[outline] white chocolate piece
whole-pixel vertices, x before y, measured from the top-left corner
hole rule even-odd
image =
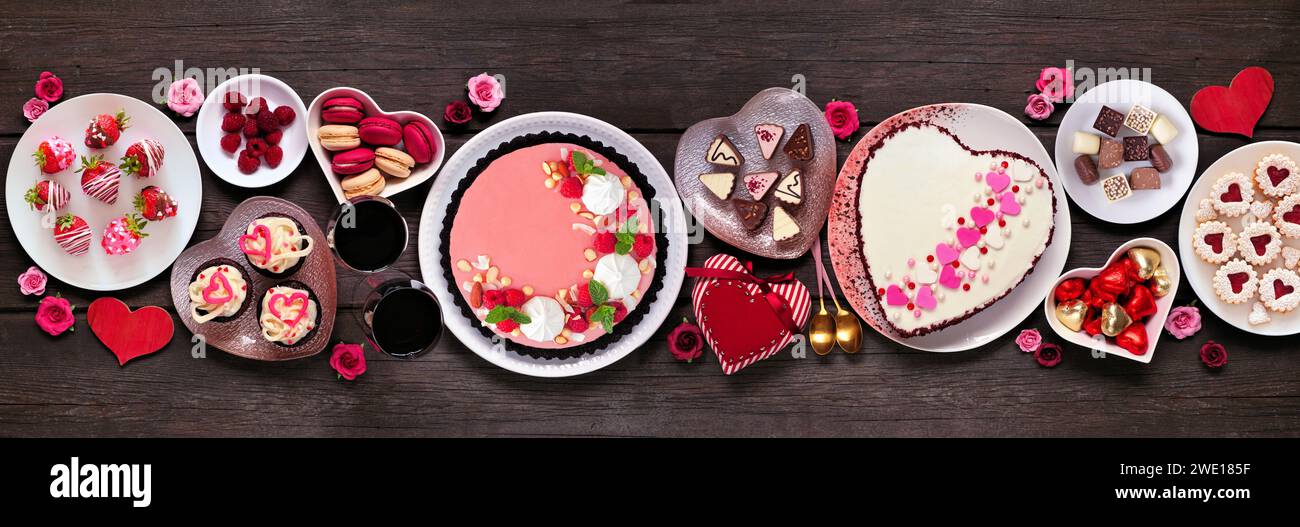
[[[1098,155],[1100,147],[1100,137],[1094,134],[1083,132],[1075,132],[1072,149],[1074,153],[1088,155]]]
[[[1169,144],[1178,135],[1179,131],[1164,115],[1160,115],[1155,121],[1150,130],[1150,134],[1162,145]]]

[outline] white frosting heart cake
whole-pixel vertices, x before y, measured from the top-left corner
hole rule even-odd
[[[1025,156],[1012,151],[974,151],[948,130],[926,121],[902,123],[874,145],[862,173],[858,209],[861,214],[861,246],[871,287],[888,324],[903,337],[924,335],[964,320],[1002,299],[1030,273],[1052,239],[1056,203],[1051,181],[1041,167]]]

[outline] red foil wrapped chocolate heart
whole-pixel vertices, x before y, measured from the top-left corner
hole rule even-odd
[[[1072,278],[1063,281],[1057,285],[1054,291],[1055,300],[1059,303],[1079,298],[1083,295],[1086,289],[1086,282],[1081,278]]]
[[[1142,284],[1137,284],[1133,288],[1123,306],[1124,311],[1135,321],[1135,325],[1139,325],[1139,323],[1157,312],[1157,308],[1154,296],[1148,287]]]
[[[1147,332],[1145,326],[1139,323],[1132,323],[1115,338],[1117,345],[1135,355],[1143,355],[1147,352],[1148,346]]]

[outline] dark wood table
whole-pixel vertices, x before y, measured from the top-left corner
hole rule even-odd
[[[1300,62],[1300,6],[1288,2],[1118,3],[1045,2],[1026,12],[1019,2],[864,3],[803,1],[795,9],[746,0],[711,9],[672,2],[594,3],[424,3],[383,7],[362,3],[196,2],[184,0],[162,7],[133,3],[77,6],[6,1],[0,37],[0,108],[0,153],[7,162],[27,124],[19,112],[41,70],[53,71],[65,80],[65,97],[107,91],[150,100],[156,67],[257,68],[292,85],[306,102],[330,86],[364,88],[385,108],[410,108],[438,118],[445,103],[463,96],[465,79],[484,70],[508,77],[508,100],[495,114],[460,131],[443,130],[453,151],[476,132],[506,117],[547,109],[579,112],[611,122],[640,139],[671,172],[678,136],[698,120],[732,113],[757,91],[806,77],[808,95],[820,105],[836,97],[857,103],[865,129],[900,110],[935,102],[977,102],[1020,115],[1040,68],[1073,60],[1078,67],[1150,67],[1152,80],[1186,103],[1200,86],[1227,83],[1242,66],[1261,65],[1271,69],[1279,89],[1254,139],[1293,139],[1300,124]],[[371,435],[710,436],[1300,436],[1300,338],[1259,338],[1232,328],[1206,311],[1204,331],[1184,342],[1164,337],[1150,366],[1118,358],[1097,359],[1071,346],[1058,368],[1043,368],[1013,346],[1014,332],[981,349],[952,354],[915,352],[870,332],[861,353],[795,359],[786,352],[728,378],[711,355],[696,365],[675,362],[663,337],[690,310],[685,288],[671,319],[646,346],[604,370],[575,378],[550,380],[523,377],[492,366],[447,334],[436,349],[411,362],[368,352],[369,371],[357,382],[338,382],[324,355],[282,363],[253,362],[210,349],[205,359],[191,358],[189,332],[177,322],[175,338],[165,351],[121,367],[88,330],[83,307],[103,294],[50,283],[79,307],[76,332],[51,339],[32,322],[37,300],[19,295],[13,279],[31,264],[9,228],[0,229],[0,275],[11,281],[0,292],[0,436],[367,436]],[[253,195],[289,196],[324,223],[335,201],[310,155],[286,182],[252,191],[225,184],[203,166],[204,202],[192,244],[213,237],[234,205]],[[1106,224],[1072,205],[1073,242],[1067,268],[1096,264],[1132,236],[1154,236],[1175,245],[1178,209],[1134,227]],[[133,306],[156,305],[172,310],[166,274],[114,295]],[[1201,132],[1200,169],[1248,140]],[[794,271],[809,287],[815,284],[811,257],[790,261],[755,261],[763,272]],[[1229,366],[1212,373],[1198,360],[1198,348],[1209,338],[1228,346]],[[361,337],[351,304],[340,311],[334,338],[357,343]],[[429,184],[395,198],[415,227]],[[709,236],[689,250],[694,265],[720,250],[740,254]],[[1026,122],[1051,152],[1060,112],[1044,123]],[[399,267],[418,274],[415,240]],[[1052,334],[1038,311],[1021,325]],[[176,119],[192,141],[195,119]],[[1178,301],[1193,299],[1185,282]],[[852,143],[839,144],[841,161]]]

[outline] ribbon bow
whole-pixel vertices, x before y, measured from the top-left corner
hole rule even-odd
[[[761,278],[753,276],[752,261],[743,261],[744,271],[729,270],[713,268],[706,268],[688,267],[685,275],[697,278],[740,281],[756,285],[776,317],[786,330],[793,334],[797,334],[801,331],[799,326],[793,321],[793,312],[785,298],[772,290],[772,285],[795,281],[793,272]]]

